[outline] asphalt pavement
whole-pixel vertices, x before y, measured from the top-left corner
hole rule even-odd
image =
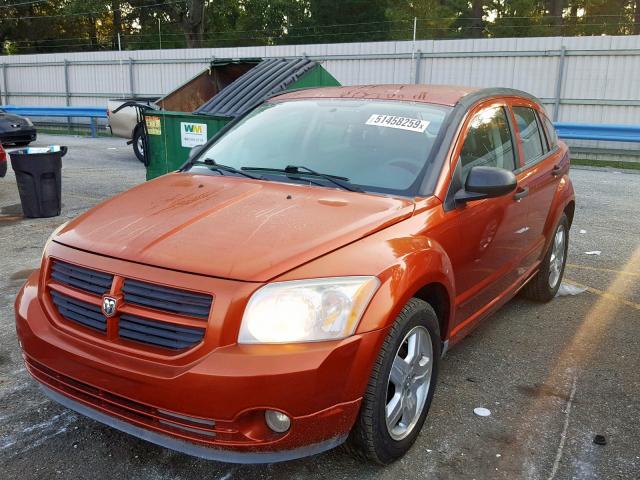
[[[63,211],[60,217],[45,219],[23,219],[13,172],[0,181],[0,479],[49,479],[297,479],[636,479],[640,478],[640,226],[637,202],[640,197],[640,175],[621,171],[573,169],[571,174],[577,194],[577,207],[571,235],[565,282],[586,290],[579,294],[558,297],[548,304],[536,304],[518,296],[446,355],[432,408],[416,444],[403,459],[386,468],[360,463],[338,449],[313,457],[281,464],[240,466],[201,460],[158,447],[87,419],[48,400],[25,371],[15,334],[13,304],[15,295],[29,273],[38,266],[43,245],[53,228],[109,197],[144,180],[144,169],[123,140],[107,138],[92,139],[41,135],[37,145],[62,144],[70,146],[63,167]],[[492,412],[487,418],[474,415],[474,407],[486,407]],[[603,435],[607,445],[594,444],[594,435]]]

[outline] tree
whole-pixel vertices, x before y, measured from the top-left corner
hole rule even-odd
[[[92,50],[103,49],[118,49],[117,34],[113,31],[114,19],[112,12],[112,7],[111,0],[70,0],[67,2],[59,2],[62,6],[61,13],[68,15],[59,19],[55,19],[55,23],[73,22],[82,33],[76,37],[73,41],[67,41],[62,43],[78,44],[78,50]],[[121,24],[121,16],[119,20]]]
[[[25,4],[14,0],[2,0],[0,4],[4,3],[10,5],[0,9],[0,38],[2,51],[7,54],[75,51],[99,48],[98,37],[103,30],[98,28],[94,22],[90,23],[87,15],[77,15],[74,10],[75,6],[74,2],[64,3],[60,0],[53,0],[48,2]],[[95,6],[90,3],[84,6],[82,11],[86,12]],[[17,3],[24,5],[14,5]]]
[[[500,0],[496,0],[490,4],[489,8],[495,18],[491,23],[486,25],[486,29],[488,34],[493,37],[515,37],[544,36],[549,35],[549,18],[547,18],[547,0],[512,0],[507,2]]]
[[[292,43],[323,43],[411,39],[414,21],[417,17],[417,39],[450,38],[515,37],[550,35],[603,35],[640,34],[640,0],[214,0],[44,0],[40,2],[28,2],[20,0],[0,0],[0,46],[4,53],[60,52],[118,48],[118,36],[123,49],[159,48],[160,44],[159,21],[162,32],[162,48],[216,46],[268,45]]]
[[[483,8],[485,3],[481,0],[472,0],[471,13],[471,22],[470,29],[471,27],[470,36],[472,37],[479,38],[483,36],[484,23],[483,20],[484,12]]]
[[[554,34],[559,36],[562,35],[562,29],[563,19],[562,19],[564,4],[564,0],[549,0],[548,10],[548,14],[550,18],[550,24],[555,26],[554,31],[553,29]]]
[[[386,12],[387,0],[310,0],[310,15],[307,32],[304,43],[325,43],[370,41],[387,39],[390,28],[387,22]]]
[[[174,14],[179,22],[182,26],[187,47],[190,48],[199,48],[204,46],[204,33],[205,21],[204,23],[205,4],[205,0],[186,0],[184,4],[169,4],[169,8]]]
[[[633,10],[630,0],[584,0],[583,4],[584,14],[582,18],[584,24],[578,33],[585,35],[599,35],[603,34],[612,35],[622,35],[631,33],[633,30],[633,16],[628,14]]]
[[[112,41],[112,48],[115,49],[119,48],[121,45],[120,36],[122,33],[122,18],[121,5],[120,0],[112,0],[111,5],[111,9],[113,16]]]
[[[310,18],[309,9],[309,2],[305,0],[294,1],[290,0],[241,0],[236,3],[238,7],[237,17],[227,13],[227,23],[234,22],[234,27],[224,35],[227,41],[232,41],[234,45],[269,45],[283,43],[293,43],[306,40]]]
[[[443,38],[453,38],[459,36],[462,29],[467,27],[461,23],[468,21],[459,19],[467,12],[468,6],[467,0],[409,0],[395,3],[387,11],[387,18],[393,21],[390,38],[394,39],[403,40],[410,38],[414,18],[417,18],[417,39]]]

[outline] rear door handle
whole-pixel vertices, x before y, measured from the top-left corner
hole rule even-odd
[[[555,165],[552,169],[552,175],[554,176],[559,176],[563,168],[560,164],[557,165]]]
[[[523,198],[527,196],[529,193],[529,189],[527,186],[526,188],[518,190],[513,196],[514,200],[519,201]]]

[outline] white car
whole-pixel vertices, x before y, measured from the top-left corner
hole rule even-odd
[[[108,120],[111,131],[114,136],[125,138],[129,140],[127,143],[133,145],[133,149],[136,156],[140,161],[144,163],[144,142],[143,135],[144,131],[140,116],[138,109],[133,103],[144,105],[154,108],[156,102],[160,98],[138,97],[133,98],[113,99],[108,100],[107,112]],[[117,110],[125,104],[130,104],[119,110]]]

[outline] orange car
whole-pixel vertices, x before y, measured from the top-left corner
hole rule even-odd
[[[383,85],[300,90],[274,97],[247,114],[193,155],[181,170],[136,187],[105,202],[59,228],[47,242],[41,268],[29,278],[16,299],[17,329],[27,368],[51,398],[83,414],[151,442],[201,457],[232,462],[274,462],[317,453],[344,443],[360,456],[385,465],[403,456],[418,436],[434,394],[441,355],[521,289],[534,300],[550,301],[560,286],[575,205],[567,151],[537,100],[520,91],[417,85]]]

